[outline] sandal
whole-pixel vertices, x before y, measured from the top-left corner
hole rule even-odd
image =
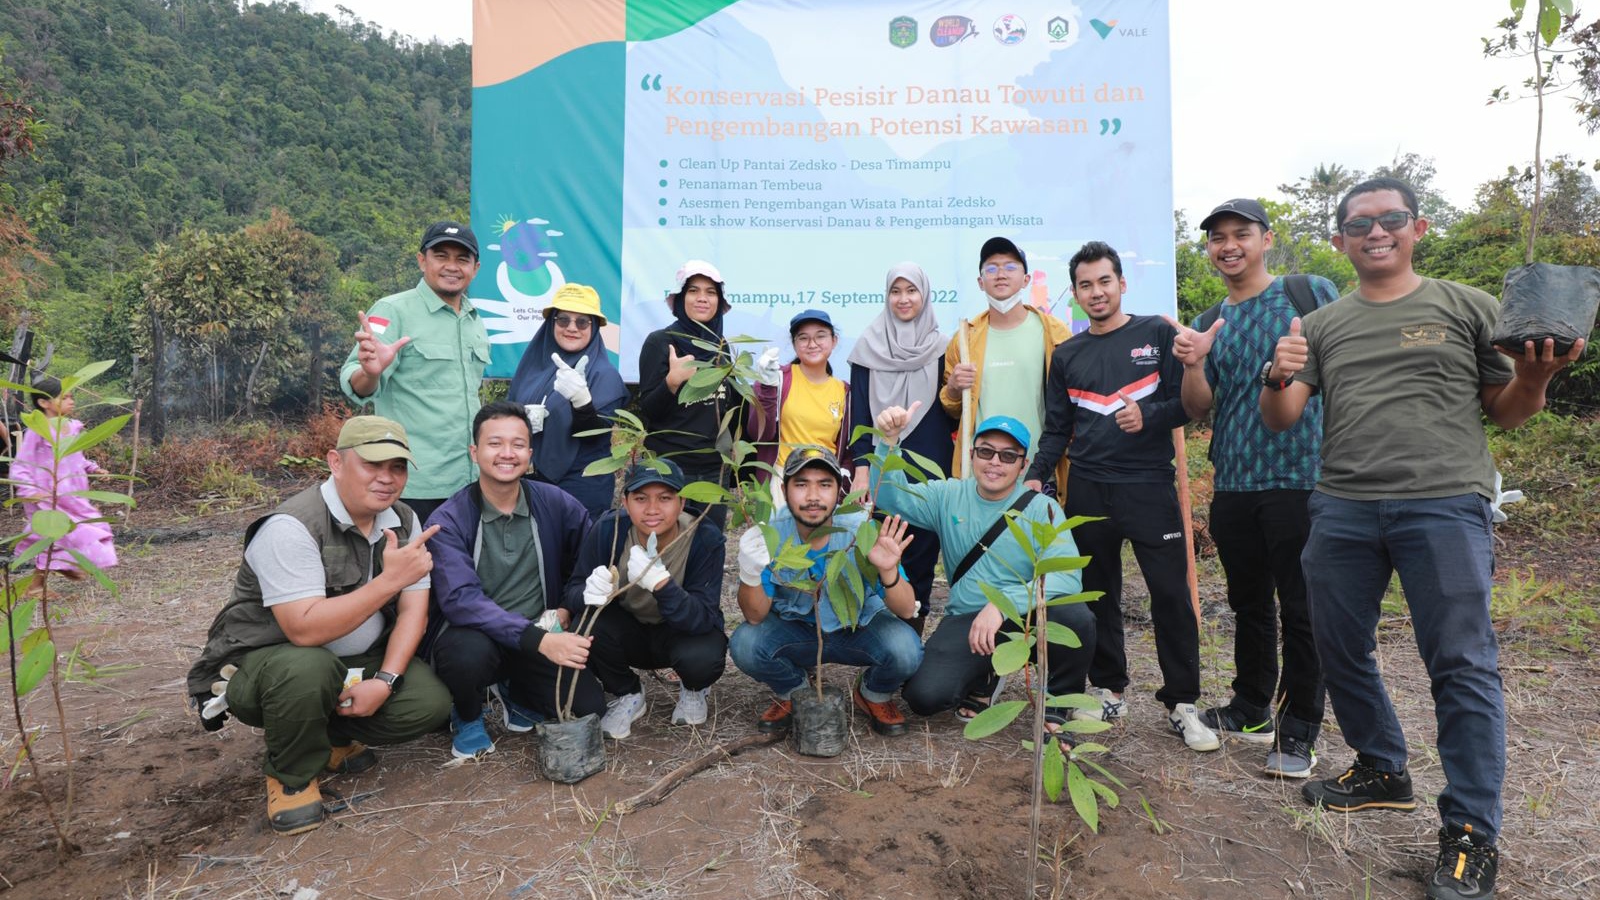
[[[981,689],[970,694],[961,700],[957,705],[954,711],[955,716],[962,721],[967,723],[997,702],[1006,685],[1007,680],[1005,676],[999,676],[993,683],[993,687],[986,692]]]

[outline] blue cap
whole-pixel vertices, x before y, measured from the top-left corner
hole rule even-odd
[[[1023,451],[1027,451],[1030,446],[1030,434],[1026,426],[1016,418],[1002,415],[995,415],[987,418],[978,424],[975,432],[975,436],[997,431],[1012,437],[1020,446]]]
[[[651,464],[640,463],[634,465],[627,471],[623,489],[624,493],[631,493],[653,484],[661,484],[675,491],[681,491],[686,483],[685,475],[677,464],[669,459],[658,458]]]
[[[834,326],[828,313],[824,311],[815,309],[807,309],[795,315],[791,320],[789,326],[791,337],[796,333],[800,326],[807,322],[816,321],[834,330]]]

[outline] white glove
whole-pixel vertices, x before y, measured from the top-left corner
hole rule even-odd
[[[1496,471],[1494,488],[1496,497],[1491,504],[1492,522],[1497,525],[1508,521],[1508,515],[1501,509],[1504,505],[1524,500],[1524,494],[1521,490],[1502,491],[1502,474]]]
[[[738,556],[739,576],[742,583],[757,587],[761,585],[761,574],[771,562],[771,556],[760,526],[751,526],[740,538]]]
[[[610,568],[606,566],[597,566],[592,571],[590,576],[586,579],[583,597],[586,606],[600,607],[605,605],[609,600],[614,589],[614,584]]]
[[[589,359],[587,356],[580,358],[576,367],[569,366],[558,354],[552,353],[551,357],[557,368],[554,384],[554,389],[569,401],[572,407],[577,408],[587,405],[591,402],[592,396],[584,374]]]
[[[657,557],[651,556],[641,546],[635,545],[630,548],[627,565],[628,579],[647,591],[655,592],[670,579],[670,573]]]
[[[525,408],[530,424],[532,433],[537,434],[543,431],[545,420],[548,415],[548,408],[542,403],[526,404]]]
[[[781,366],[778,360],[780,350],[776,347],[768,347],[755,362],[754,367],[757,383],[769,387],[779,387],[782,381]]]

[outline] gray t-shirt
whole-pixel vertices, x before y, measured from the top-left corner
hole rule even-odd
[[[1482,423],[1480,387],[1511,381],[1512,365],[1489,343],[1499,304],[1490,294],[1455,282],[1426,279],[1416,291],[1392,302],[1371,302],[1355,292],[1307,315],[1302,323],[1310,360],[1296,379],[1322,390],[1324,398],[1323,462],[1318,490],[1345,499],[1437,498],[1472,493],[1493,497],[1494,466]]]
[[[321,555],[314,540],[303,524],[288,515],[276,515],[269,518],[256,532],[245,551],[245,559],[259,580],[265,607],[325,595],[326,585]],[[324,648],[342,658],[367,652],[383,631],[382,612],[375,612],[352,631],[325,644]],[[352,528],[353,523],[330,478],[321,487],[323,498],[337,521]],[[389,508],[378,515],[368,539],[374,546],[385,539],[384,530],[401,528],[399,516]],[[431,576],[426,575],[404,590],[427,590],[431,585]],[[403,541],[414,539],[420,525],[418,521]]]

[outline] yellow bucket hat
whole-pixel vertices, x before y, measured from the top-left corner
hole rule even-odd
[[[601,311],[598,293],[590,286],[573,283],[567,283],[558,289],[548,305],[543,311],[544,318],[549,319],[559,310],[587,315],[596,320],[597,326],[604,326],[607,322]]]

